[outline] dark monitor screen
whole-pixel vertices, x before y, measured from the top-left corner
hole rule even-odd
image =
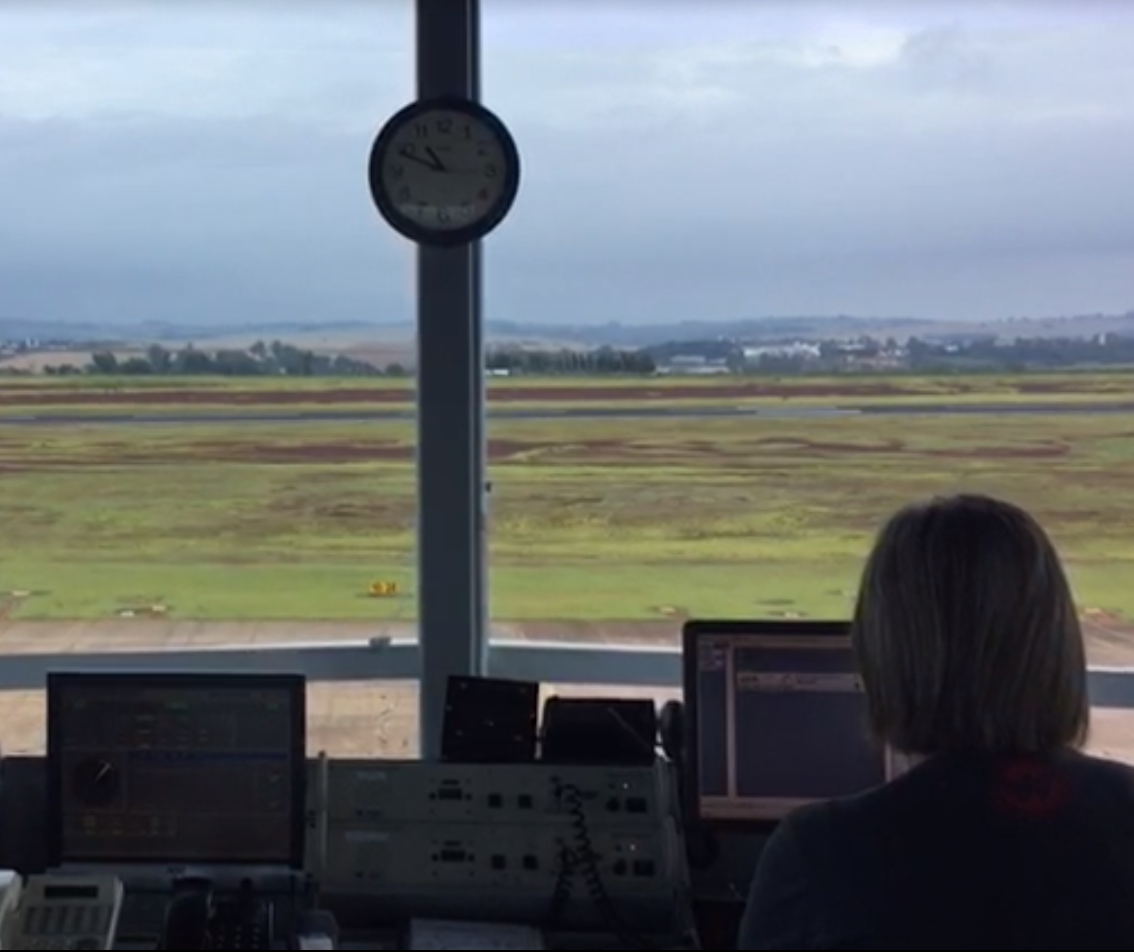
[[[867,732],[865,699],[851,649],[848,624],[833,622],[690,622],[685,628],[684,663],[691,779],[699,815],[707,821],[778,821],[798,806],[863,791],[884,782],[896,768],[892,757],[872,740]]]
[[[52,864],[142,863],[283,865],[299,868],[303,863],[306,760],[306,679],[297,675],[51,673],[48,678],[48,806]]]

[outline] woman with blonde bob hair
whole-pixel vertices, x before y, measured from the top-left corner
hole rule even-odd
[[[1085,647],[1072,593],[1055,548],[1036,520],[1018,506],[984,496],[960,495],[903,508],[884,526],[866,563],[854,614],[852,640],[867,701],[868,728],[881,744],[908,760],[912,768],[880,789],[801,809],[779,825],[760,856],[737,949],[1134,949],[1134,769],[1081,753],[1090,726]]]

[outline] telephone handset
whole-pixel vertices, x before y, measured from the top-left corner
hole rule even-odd
[[[0,871],[0,949],[47,949],[108,950],[114,948],[119,917],[124,899],[124,887],[119,879],[109,876],[36,875],[24,880],[11,871]]]
[[[176,888],[167,910],[159,949],[213,950],[270,949],[274,943],[274,908],[270,902],[256,895],[250,884],[245,884],[235,896],[216,897],[210,885],[202,880],[181,885]]]
[[[210,889],[204,887],[196,889],[177,891],[166,908],[160,943],[157,948],[163,950],[181,949],[192,950],[209,949],[208,930],[212,898]]]

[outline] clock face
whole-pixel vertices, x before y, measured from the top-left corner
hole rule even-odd
[[[439,107],[416,112],[391,125],[379,140],[371,170],[373,191],[383,213],[399,231],[405,227],[437,237],[488,230],[506,214],[516,191],[518,160],[511,139],[489,116],[483,117],[473,111]]]

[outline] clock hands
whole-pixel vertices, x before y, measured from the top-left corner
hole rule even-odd
[[[436,170],[436,164],[427,158],[420,156],[408,146],[398,150],[401,157],[407,160],[424,166],[432,170]]]
[[[505,218],[515,199],[519,183],[520,161],[513,137],[499,118],[479,104],[459,97],[443,96],[419,100],[398,111],[384,124],[371,148],[368,165],[368,185],[379,214],[394,230],[422,246],[455,248],[486,236]]]
[[[432,147],[425,147],[425,156],[419,155],[414,147],[408,145],[400,148],[399,153],[404,159],[424,166],[433,171],[444,172],[448,170]]]

